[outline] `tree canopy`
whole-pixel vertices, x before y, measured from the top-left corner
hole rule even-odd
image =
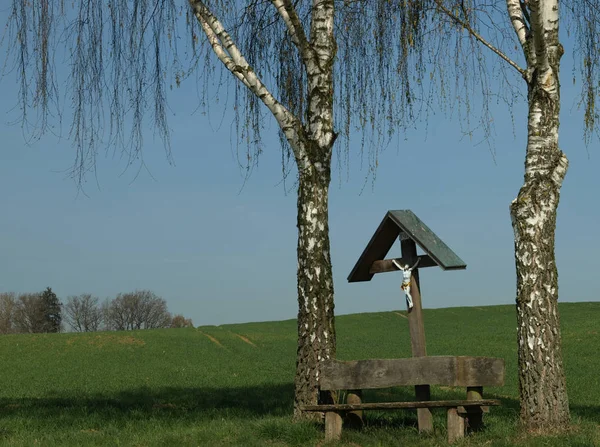
[[[209,112],[215,94],[233,98],[241,164],[250,172],[264,148],[261,138],[265,115],[259,99],[239,83],[231,83],[212,53],[212,49],[186,1],[112,0],[67,3],[62,0],[13,0],[4,40],[9,57],[5,72],[15,73],[18,79],[21,120],[27,135],[36,138],[48,133],[60,135],[65,106],[71,111],[68,136],[75,149],[72,177],[80,183],[93,168],[100,150],[123,151],[131,164],[142,158],[144,126],[151,124],[164,143],[170,160],[169,123],[174,105],[168,103],[168,90],[182,86],[198,85],[200,107]],[[421,106],[416,103],[424,94],[421,80],[425,75],[425,61],[419,53],[426,27],[421,2],[354,2],[336,1],[336,35],[335,98],[336,130],[347,144],[335,147],[340,160],[348,159],[350,132],[360,130],[363,134],[362,150],[368,146],[366,153],[370,169],[376,168],[379,149],[395,131],[411,125]],[[252,66],[284,106],[298,116],[303,116],[306,110],[305,96],[307,85],[300,55],[270,1],[213,0],[205,2],[217,15]],[[308,29],[312,1],[303,0],[294,3],[301,25]],[[281,134],[284,173],[289,169],[290,148]]]

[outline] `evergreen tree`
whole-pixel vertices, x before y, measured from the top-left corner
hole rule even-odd
[[[43,332],[57,333],[61,331],[62,314],[61,316],[62,305],[56,294],[52,290],[49,286],[41,294],[41,298],[44,315],[44,323]]]

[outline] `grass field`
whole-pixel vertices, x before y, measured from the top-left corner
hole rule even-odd
[[[322,427],[308,423],[293,424],[291,420],[296,342],[296,323],[290,321],[147,331],[77,334],[0,336],[0,446],[85,446],[89,445],[128,446],[324,446]],[[478,355],[503,357],[506,361],[507,379],[504,387],[485,390],[486,397],[500,398],[504,406],[492,409],[486,419],[487,429],[462,441],[457,445],[480,446],[600,446],[600,303],[560,304],[565,364],[574,427],[568,435],[531,437],[517,430],[518,398],[516,367],[515,312],[513,306],[499,306],[424,310],[429,355]],[[342,316],[337,318],[338,359],[349,359],[406,357],[410,355],[407,320],[403,311]],[[443,411],[434,413],[435,434],[421,437],[417,431],[414,411],[367,412],[367,426],[362,430],[345,430],[339,446],[426,446],[445,445],[445,415]],[[406,387],[365,393],[365,400],[412,399],[411,390]],[[433,388],[433,398],[464,398],[464,389]]]

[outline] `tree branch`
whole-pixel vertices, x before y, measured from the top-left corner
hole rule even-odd
[[[536,61],[539,67],[546,71],[549,67],[549,63],[547,47],[547,43],[545,35],[544,18],[543,7],[548,8],[538,0],[529,0],[529,5],[531,13],[531,25],[536,57]]]
[[[300,134],[304,131],[301,121],[278,101],[266,87],[244,57],[223,25],[201,0],[188,0],[197,19],[200,23],[216,55],[229,71],[239,80],[255,95],[261,100],[274,116],[290,144],[297,160],[304,159],[305,155],[301,142],[305,138]]]
[[[301,56],[305,63],[313,57],[312,51],[301,22],[294,6],[291,2],[291,0],[271,0],[271,2],[276,9],[284,21],[294,44],[296,45],[300,52]]]
[[[442,4],[441,0],[435,0],[435,2],[440,9],[450,18],[457,24],[462,27],[468,32],[477,40],[496,54],[519,72],[522,76],[526,76],[526,71],[522,68],[515,62],[493,45],[487,41],[478,33],[472,28],[470,24],[462,20],[457,16],[449,10]]]
[[[528,26],[525,21],[521,2],[520,0],[506,0],[507,8],[510,20],[512,24],[521,45],[525,52],[526,41],[526,37],[529,30]]]
[[[246,87],[252,90],[252,87],[245,77],[242,71],[238,70],[237,66],[233,59],[223,46],[219,38],[207,20],[200,14],[195,14],[202,27],[214,52],[218,58],[234,76],[238,78]]]

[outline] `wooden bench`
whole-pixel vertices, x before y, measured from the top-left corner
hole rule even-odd
[[[421,400],[413,402],[398,402],[364,403],[354,395],[353,403],[343,403],[300,406],[301,411],[317,412],[325,412],[325,440],[336,440],[341,438],[343,415],[353,411],[371,410],[416,409],[427,412],[434,408],[447,408],[448,441],[451,443],[464,436],[467,425],[476,430],[481,426],[482,415],[491,406],[501,405],[499,400],[483,399],[483,386],[502,386],[504,382],[504,360],[499,358],[452,356],[431,356],[400,359],[379,359],[345,362],[334,360],[326,361],[322,368],[320,380],[320,389],[326,391],[356,390],[386,388],[396,386],[411,386],[420,387],[432,385],[467,387],[467,400]],[[431,425],[422,428],[420,424],[419,431],[428,431],[432,429]]]

